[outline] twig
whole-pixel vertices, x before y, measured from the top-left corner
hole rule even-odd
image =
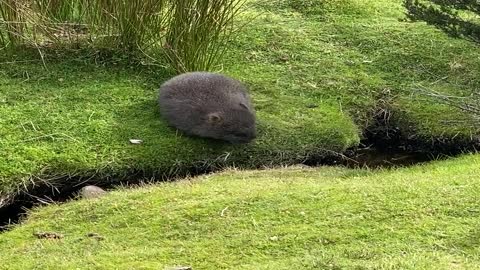
[[[221,212],[221,217],[224,217],[225,212],[229,207],[228,206],[224,208]]]

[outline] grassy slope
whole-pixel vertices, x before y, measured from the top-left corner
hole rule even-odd
[[[190,265],[195,269],[468,269],[480,268],[478,193],[480,195],[480,156],[470,156],[405,169],[387,170],[379,172],[326,167],[314,169],[280,169],[264,171],[232,171],[171,183],[143,187],[138,189],[114,191],[99,200],[85,200],[35,209],[24,224],[0,235],[1,269],[113,269],[163,269],[178,265]],[[31,234],[37,231],[47,231],[65,234],[62,240],[37,239]],[[89,232],[97,233],[105,238],[102,242],[86,237]]]
[[[365,107],[385,107],[382,102],[390,103],[388,107],[393,113],[392,125],[397,125],[410,137],[414,136],[427,141],[453,137],[458,134],[457,140],[469,141],[471,133],[479,135],[479,128],[466,123],[445,124],[446,120],[468,120],[468,116],[436,102],[417,95],[415,89],[426,87],[450,94],[468,95],[479,88],[480,82],[478,78],[480,53],[476,44],[460,39],[452,39],[439,30],[420,22],[416,23],[405,21],[404,10],[401,0],[364,1],[360,0],[338,0],[324,1],[320,0],[300,1],[275,0],[256,4],[268,12],[259,25],[259,32],[266,33],[264,43],[271,46],[256,46],[261,51],[269,56],[259,62],[268,63],[283,54],[289,54],[293,60],[282,75],[293,72],[293,76],[288,80],[290,86],[297,86],[304,96],[315,98],[341,97],[351,115],[361,122],[370,121],[371,117]]]
[[[478,49],[472,44],[465,41],[448,38],[442,33],[421,23],[414,24],[398,21],[403,16],[400,1],[392,0],[373,1],[343,0],[322,9],[316,8],[319,1],[308,1],[312,6],[301,5],[304,1],[258,1],[249,15],[260,15],[255,22],[243,30],[224,63],[224,72],[235,76],[249,83],[258,112],[260,136],[256,143],[245,147],[234,147],[198,139],[185,138],[168,128],[159,117],[155,102],[157,86],[170,75],[145,73],[140,70],[90,64],[82,61],[47,62],[48,70],[43,69],[40,63],[0,64],[0,155],[0,194],[12,192],[30,181],[29,176],[75,175],[89,175],[98,171],[102,177],[113,174],[118,181],[134,171],[142,171],[150,175],[185,170],[192,166],[199,167],[215,163],[247,166],[298,161],[310,155],[322,154],[322,150],[341,151],[359,142],[359,131],[371,123],[373,111],[383,104],[381,100],[389,100],[394,111],[394,121],[404,130],[428,140],[440,136],[453,137],[459,132],[458,140],[469,139],[474,129],[464,125],[443,125],[444,118],[460,118],[464,116],[445,107],[428,102],[408,99],[410,88],[418,84],[432,85],[451,92],[460,91],[468,92],[478,88],[479,81],[476,75],[480,70]],[[146,144],[139,146],[128,145],[131,138],[142,138]]]

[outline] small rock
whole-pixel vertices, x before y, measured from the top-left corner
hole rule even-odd
[[[176,267],[169,269],[172,270],[192,270],[192,267],[188,266],[183,266],[181,267]]]
[[[86,186],[81,189],[79,195],[80,193],[81,197],[88,199],[101,197],[102,196],[106,194],[106,191],[99,187],[92,185],[88,185],[90,186]]]

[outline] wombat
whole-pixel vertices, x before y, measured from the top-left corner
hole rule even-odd
[[[216,139],[227,141],[231,143],[247,143],[256,138],[256,120],[255,111],[245,86],[239,81],[221,74],[208,72],[189,72],[174,77],[167,81],[160,87],[159,102],[161,113],[170,125],[190,135]]]

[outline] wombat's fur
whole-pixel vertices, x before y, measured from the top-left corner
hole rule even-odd
[[[177,76],[164,83],[160,88],[159,103],[161,113],[170,125],[188,134],[228,141],[232,143],[247,143],[251,141],[256,137],[255,117],[255,111],[245,86],[239,81],[220,74],[207,72],[189,72]]]

